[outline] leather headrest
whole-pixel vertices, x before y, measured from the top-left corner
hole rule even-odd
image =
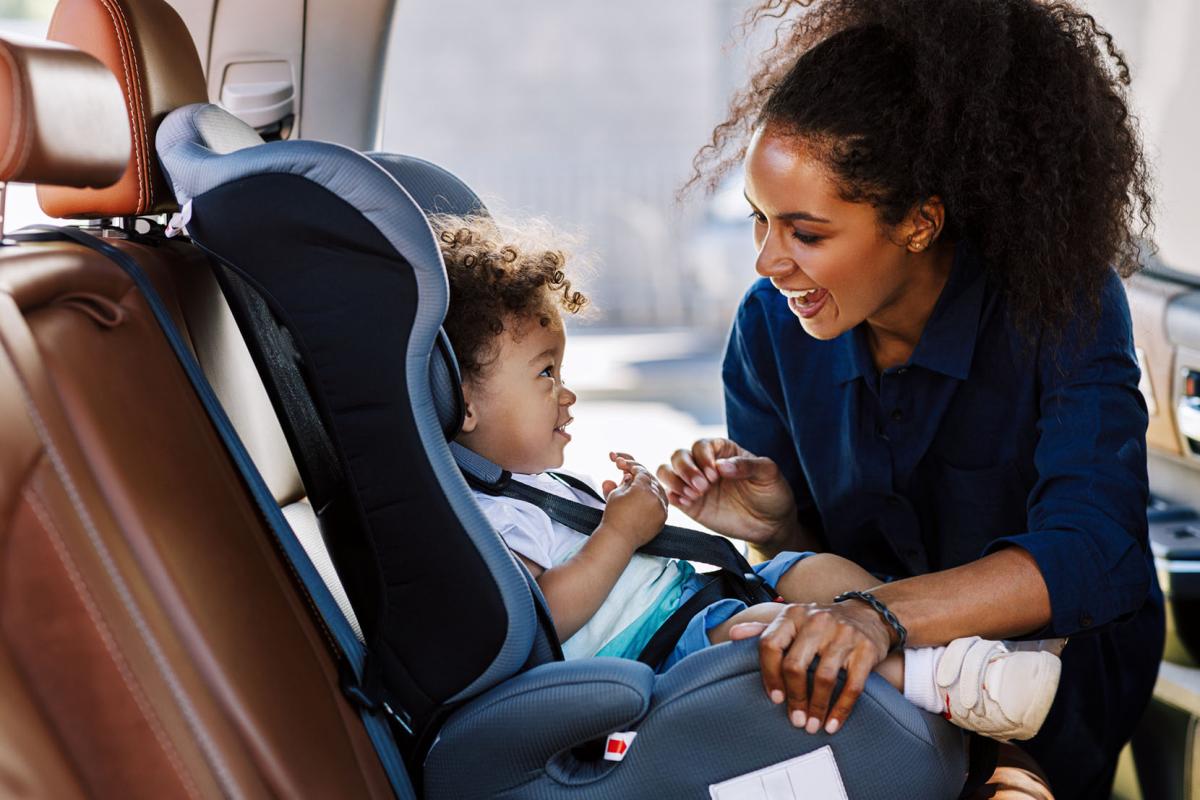
[[[155,132],[163,117],[176,107],[208,100],[203,69],[192,39],[183,21],[165,0],[59,0],[49,28],[48,39],[63,42],[94,56],[112,71],[121,87],[132,140],[124,175],[115,184],[103,189],[78,189],[38,186],[39,201],[46,214],[56,217],[116,217],[169,212],[176,207],[174,197],[158,166],[154,145]]]
[[[126,115],[121,111],[121,90],[110,71],[90,55],[59,44],[0,40],[0,180],[58,184],[79,187],[110,185],[124,174],[130,149],[130,136]]]

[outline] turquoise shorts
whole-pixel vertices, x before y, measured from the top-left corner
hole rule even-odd
[[[674,648],[659,668],[659,672],[665,671],[684,657],[709,646],[708,631],[727,621],[732,616],[748,607],[743,601],[732,599],[723,599],[709,605],[693,617]],[[813,553],[785,551],[780,553],[770,560],[753,566],[754,571],[772,586],[776,586],[783,575],[797,563]],[[697,574],[685,585],[680,603],[685,602],[707,582],[708,576],[704,574]]]

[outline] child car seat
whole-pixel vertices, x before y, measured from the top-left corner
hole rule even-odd
[[[174,223],[211,254],[282,420],[366,643],[369,668],[355,691],[395,710],[397,738],[415,785],[429,798],[614,798],[703,796],[712,785],[776,765],[797,777],[817,762],[834,770],[848,798],[954,798],[963,786],[967,765],[963,731],[911,704],[873,674],[851,717],[836,736],[798,732],[762,693],[755,642],[728,643],[690,656],[660,676],[638,661],[602,658],[564,662],[535,582],[507,550],[478,507],[447,446],[462,415],[453,359],[440,328],[449,299],[446,275],[425,212],[471,210],[479,199],[448,172],[414,158],[360,153],[335,144],[307,141],[262,142],[254,131],[215,105],[199,104],[178,109],[165,119],[157,135],[158,154],[184,210]],[[595,743],[620,730],[637,732],[622,761],[600,760]],[[749,776],[764,798],[774,776]]]

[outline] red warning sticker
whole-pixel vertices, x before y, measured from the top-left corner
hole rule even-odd
[[[611,761],[620,761],[624,759],[637,733],[636,731],[627,731],[625,732],[616,732],[609,735],[606,742],[604,754],[604,759]]]

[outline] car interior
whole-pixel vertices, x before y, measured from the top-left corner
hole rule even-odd
[[[417,154],[375,153],[390,3],[355,2],[353,15],[331,0],[237,4],[156,0],[59,0],[45,42],[0,39],[1,182],[35,184],[44,214],[76,226],[8,230],[0,249],[0,698],[0,794],[16,797],[703,797],[724,780],[831,753],[849,798],[957,797],[973,757],[957,728],[913,707],[876,679],[840,737],[797,737],[761,693],[755,649],[745,643],[711,648],[658,677],[639,663],[603,659],[563,662],[535,582],[501,544],[471,500],[445,439],[457,426],[456,366],[438,329],[447,303],[444,276],[426,213],[483,207],[469,186]],[[1200,798],[1193,762],[1200,705],[1200,511],[1200,363],[1200,280],[1156,261],[1127,283],[1150,418],[1152,547],[1169,604],[1168,642],[1154,700],[1123,762],[1114,798]],[[623,762],[602,759],[606,735],[635,729],[641,738]],[[469,634],[454,624],[471,611]]]

